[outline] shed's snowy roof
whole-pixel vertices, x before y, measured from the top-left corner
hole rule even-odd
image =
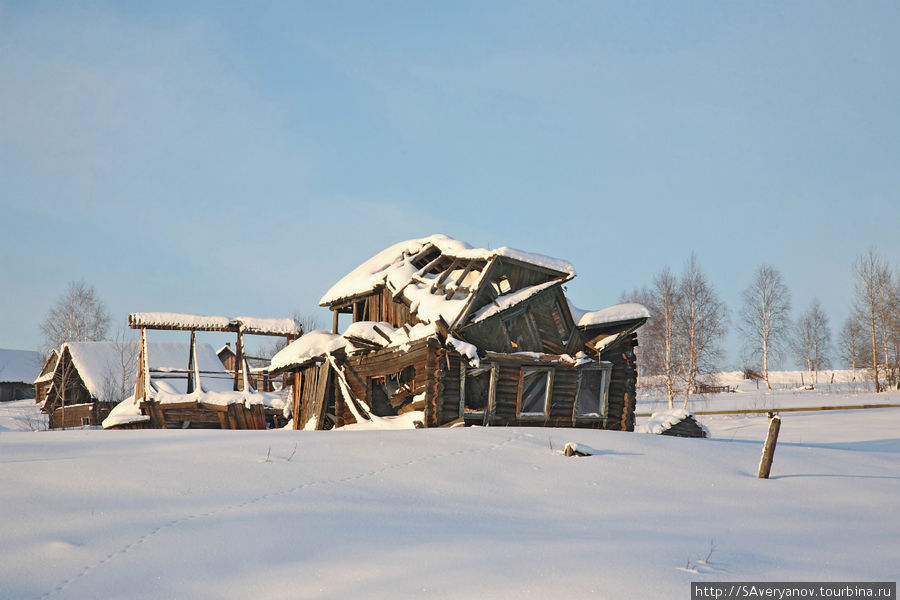
[[[32,383],[39,374],[43,365],[41,354],[35,351],[10,349],[4,349],[0,348],[0,383]]]
[[[616,305],[595,311],[585,311],[578,308],[568,301],[570,310],[574,319],[578,327],[583,327],[616,323],[651,317],[650,313],[643,305],[632,303],[628,303]]]
[[[653,413],[646,423],[635,428],[635,433],[646,433],[659,435],[668,430],[677,424],[687,419],[692,419],[706,434],[709,438],[709,430],[701,423],[695,419],[693,413],[683,409],[670,409]]]
[[[444,256],[466,260],[489,259],[502,256],[558,272],[569,279],[575,275],[574,267],[567,261],[505,247],[496,248],[491,250],[474,248],[464,241],[456,240],[442,234],[435,234],[427,237],[400,242],[389,247],[364,262],[336,283],[320,300],[320,305],[325,306],[372,291],[390,280],[398,289],[412,277],[418,270],[410,264],[409,259],[431,246],[439,250]]]
[[[264,335],[276,335],[295,336],[301,334],[301,327],[294,319],[288,318],[279,319],[242,316],[234,317],[196,315],[192,314],[161,312],[142,312],[129,314],[129,324],[132,328],[171,329],[205,331],[236,331],[240,328],[244,333]]]
[[[272,408],[283,410],[288,403],[288,398],[284,392],[265,392],[224,390],[216,391],[203,391],[198,389],[191,393],[166,392],[162,391],[154,393],[154,399],[161,404],[192,402],[223,406],[234,404],[241,404],[248,406],[260,404],[267,408]],[[135,401],[135,397],[131,396],[117,404],[102,423],[103,428],[110,428],[122,425],[149,421],[150,417],[142,414],[140,407]]]
[[[139,352],[139,343],[134,341],[122,342],[102,341],[100,342],[71,342],[63,345],[62,351],[68,349],[74,365],[91,395],[96,398],[106,401],[104,383],[111,377],[118,381],[122,373],[122,354],[137,356]],[[147,342],[148,363],[151,370],[186,369],[189,363],[190,351],[190,344],[181,342]],[[200,371],[226,371],[211,345],[198,343],[196,347],[198,367]],[[154,384],[168,391],[182,391],[185,386],[186,374],[173,374],[165,379],[161,376],[156,379],[151,378]],[[203,377],[203,387],[231,389],[233,384],[230,378],[223,378],[221,382],[211,377]],[[126,373],[126,388],[135,386],[136,368],[127,368]]]

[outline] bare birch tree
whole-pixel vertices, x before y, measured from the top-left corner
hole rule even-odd
[[[809,309],[800,316],[795,325],[795,332],[791,345],[799,361],[805,365],[814,383],[818,383],[817,376],[819,370],[826,367],[829,359],[831,332],[827,317],[818,299],[813,299]]]
[[[669,408],[673,408],[680,363],[678,342],[676,338],[677,314],[680,310],[681,298],[680,284],[677,278],[667,265],[654,277],[651,287],[638,289],[621,296],[622,302],[634,302],[644,305],[652,315],[649,321],[639,330],[641,359],[639,366],[646,373],[661,377]]]
[[[134,393],[134,380],[137,369],[138,356],[140,348],[137,340],[129,338],[125,330],[119,330],[112,342],[115,349],[115,358],[107,366],[104,380],[102,384],[102,402],[120,402]]]
[[[756,271],[750,284],[742,293],[743,303],[740,314],[739,329],[744,334],[747,350],[761,359],[763,374],[768,389],[772,390],[769,378],[769,361],[779,355],[790,327],[789,315],[791,308],[790,293],[780,272],[770,265],[762,264]]]
[[[638,379],[644,387],[648,385],[648,376],[653,375],[659,372],[660,356],[658,339],[660,339],[659,326],[659,320],[651,291],[644,286],[620,295],[620,302],[640,304],[647,308],[651,315],[650,319],[638,330],[639,344],[635,349],[637,360]]]
[[[852,381],[856,381],[856,370],[860,357],[860,352],[865,345],[865,332],[860,315],[855,313],[846,319],[842,327],[839,338],[839,342],[841,349],[841,357],[844,362],[851,367]]]
[[[677,358],[676,330],[679,308],[682,300],[680,287],[676,277],[672,273],[667,265],[654,279],[651,293],[654,306],[659,322],[660,336],[659,342],[660,362],[660,374],[664,377],[668,407],[673,409],[675,392],[675,381],[677,374],[677,366],[679,362]]]
[[[881,392],[882,388],[879,378],[879,324],[884,322],[882,315],[885,311],[884,305],[888,298],[888,290],[891,280],[890,270],[874,249],[870,248],[867,253],[859,257],[854,264],[855,288],[855,308],[864,320],[868,336],[871,342],[871,365],[876,392]]]
[[[680,372],[685,385],[685,394],[683,408],[687,408],[690,395],[695,392],[703,376],[716,372],[721,352],[719,344],[726,331],[727,310],[725,304],[720,300],[698,265],[696,255],[692,253],[687,263],[679,288],[680,309],[675,312],[676,329],[681,348],[680,355]]]
[[[110,318],[104,304],[97,294],[95,288],[82,282],[70,282],[66,293],[51,307],[40,326],[44,338],[46,351],[57,349],[65,342],[101,341],[105,338],[109,326]]]

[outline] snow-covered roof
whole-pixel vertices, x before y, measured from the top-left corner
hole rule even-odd
[[[269,366],[272,371],[302,364],[311,359],[329,354],[345,347],[350,343],[343,336],[323,330],[309,331],[274,355]]]
[[[283,410],[288,403],[287,395],[283,392],[267,392],[223,390],[215,391],[203,391],[198,389],[191,393],[157,392],[153,394],[153,399],[160,404],[168,404],[188,402],[195,402],[212,405],[225,406],[233,404],[241,404],[248,406],[261,404],[266,408],[272,408]],[[132,396],[117,404],[102,423],[103,428],[109,428],[129,424],[149,421],[150,417],[142,414],[139,404],[134,403],[136,399]]]
[[[249,334],[297,336],[301,333],[301,326],[292,318],[263,318],[243,316],[233,317],[196,315],[192,314],[161,312],[142,312],[129,314],[129,325],[133,328],[170,329],[204,331],[242,331]]]
[[[575,269],[567,261],[505,247],[490,250],[474,248],[465,242],[440,234],[427,237],[409,240],[392,245],[361,264],[335,284],[320,300],[321,306],[330,306],[373,291],[382,286],[387,287],[395,296],[402,295],[418,319],[427,323],[435,323],[441,318],[451,327],[467,312],[472,296],[484,282],[485,275],[490,271],[489,264],[500,256],[550,271],[555,279],[568,280],[575,276]]]
[[[0,383],[32,383],[39,374],[43,365],[43,360],[39,352],[26,350],[5,349],[0,348]]]
[[[578,308],[568,301],[569,307],[577,326],[583,327],[616,323],[651,317],[649,311],[642,305],[634,303],[628,303],[616,305],[595,311],[585,311]]]
[[[69,351],[73,363],[90,394],[95,398],[105,400],[105,383],[111,378],[118,381],[122,374],[122,354],[137,356],[139,352],[139,343],[132,341],[123,342],[101,341],[99,342],[70,342],[63,345],[61,352]],[[147,347],[149,369],[160,371],[168,369],[187,369],[190,356],[190,344],[183,342],[148,342]],[[219,359],[211,345],[198,343],[196,347],[198,367],[200,371],[225,371],[225,367]],[[186,373],[173,373],[166,376],[161,374],[155,377],[151,373],[151,382],[162,390],[176,393],[185,391],[186,383]],[[202,386],[222,391],[232,389],[234,383],[227,376],[219,379],[209,376],[202,376]],[[136,368],[127,368],[125,373],[126,377],[126,387],[134,388],[136,376]]]
[[[298,366],[314,359],[326,357],[340,351],[350,354],[376,346],[381,348],[398,347],[402,349],[412,342],[428,338],[437,334],[436,325],[421,323],[411,327],[394,328],[388,323],[380,322],[360,321],[353,324],[341,335],[322,330],[308,332],[278,352],[272,359],[268,371],[275,371]],[[356,340],[366,345],[353,344]]]
[[[687,419],[691,419],[697,424],[699,428],[705,432],[707,437],[709,437],[709,430],[701,423],[695,419],[693,413],[683,409],[670,409],[653,413],[647,422],[635,428],[635,432],[659,435],[681,422]]]

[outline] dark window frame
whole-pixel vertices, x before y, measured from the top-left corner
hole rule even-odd
[[[524,364],[520,366],[519,372],[517,396],[516,407],[516,416],[521,420],[546,420],[549,416],[553,387],[555,370],[552,366],[538,365],[530,365]],[[524,388],[526,376],[531,373],[544,373],[546,376],[546,381],[544,393],[543,410],[540,412],[523,412],[523,396],[526,390]]]
[[[598,361],[597,363],[581,366],[578,371],[578,377],[576,389],[576,396],[573,408],[573,416],[576,421],[596,421],[608,418],[609,410],[609,389],[611,377],[612,363],[607,361]],[[601,380],[599,404],[599,413],[587,412],[579,412],[582,404],[581,400],[585,392],[582,386],[585,380],[584,375],[588,372],[596,372],[601,371]]]

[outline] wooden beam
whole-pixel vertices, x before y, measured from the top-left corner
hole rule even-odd
[[[195,384],[194,375],[194,370],[197,366],[195,360],[196,340],[195,331],[191,330],[190,335],[189,357],[186,392],[188,394],[193,393]],[[199,384],[199,380],[195,383]]]
[[[454,258],[449,267],[442,272],[435,284],[433,288],[443,283],[444,281],[460,262],[460,258]]]
[[[238,392],[241,373],[243,370],[243,336],[240,330],[237,332],[236,349],[236,359],[233,390]]]

